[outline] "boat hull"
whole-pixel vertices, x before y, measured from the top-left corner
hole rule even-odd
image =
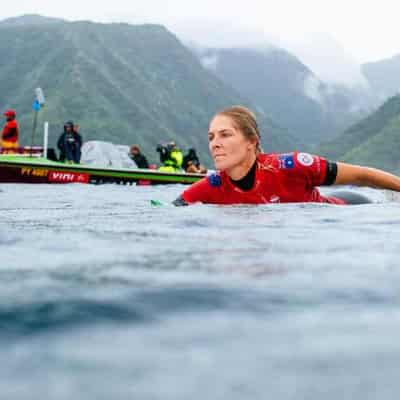
[[[68,183],[80,183],[101,184],[106,183],[129,184],[192,184],[205,176],[202,174],[174,173],[159,172],[161,171],[146,169],[130,169],[108,168],[99,167],[84,165],[73,165],[50,161],[45,159],[30,157],[20,157],[0,156],[0,183],[25,183],[46,184],[53,183],[57,184]]]

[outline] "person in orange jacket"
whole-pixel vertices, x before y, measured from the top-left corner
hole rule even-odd
[[[19,129],[18,124],[16,120],[16,112],[10,108],[9,110],[5,111],[4,115],[6,118],[6,123],[3,128],[1,139],[1,147],[5,149],[15,149],[19,147],[18,141],[19,133]]]

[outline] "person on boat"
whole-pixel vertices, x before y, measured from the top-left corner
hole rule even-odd
[[[183,155],[181,150],[177,146],[175,142],[172,141],[164,145],[159,144],[156,149],[160,154],[160,160],[163,165],[157,169],[160,171],[176,173],[177,172],[182,172]]]
[[[73,121],[67,121],[64,126],[64,132],[60,136],[57,143],[57,146],[60,152],[59,160],[63,162],[79,164],[80,163],[82,142],[82,138],[80,134],[75,131]]]
[[[76,133],[80,133],[80,125],[78,124],[74,124],[73,129]]]
[[[182,168],[188,173],[205,173],[207,172],[206,168],[202,165],[201,164],[196,152],[194,148],[190,148],[187,153],[183,158]]]
[[[149,168],[149,164],[146,157],[142,154],[139,146],[137,145],[131,145],[129,153],[129,157],[136,163],[137,167],[143,169],[147,169]]]
[[[1,142],[1,147],[4,149],[17,149],[19,146],[18,140],[19,136],[19,127],[16,118],[16,113],[14,109],[9,109],[4,112],[4,116],[6,117],[6,122],[4,126],[2,131]]]
[[[356,185],[400,191],[400,178],[381,170],[349,164],[329,161],[319,156],[297,151],[283,154],[270,153],[266,154],[261,151],[260,142],[260,135],[255,116],[249,109],[239,106],[234,106],[217,113],[212,119],[209,126],[209,149],[217,171],[195,183],[182,193],[172,204],[179,205],[186,205],[198,202],[214,204],[255,204],[301,202],[312,202],[338,204],[358,204],[370,202],[365,196],[349,191],[336,192],[329,196],[323,196],[316,186],[329,185]]]

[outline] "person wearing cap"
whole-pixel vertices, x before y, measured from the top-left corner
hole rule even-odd
[[[129,156],[136,164],[138,168],[144,169],[148,169],[149,165],[147,160],[145,156],[141,153],[140,147],[137,145],[132,145],[130,149]]]
[[[64,130],[58,139],[57,146],[60,152],[59,162],[60,161],[72,164],[74,163],[79,164],[80,162],[81,154],[82,138],[80,134],[74,130],[74,123],[71,121],[69,121],[64,124]]]
[[[2,132],[1,141],[1,147],[5,149],[15,149],[19,147],[18,141],[19,135],[19,128],[18,124],[16,120],[16,112],[11,109],[4,111],[4,115],[6,118],[6,123],[3,128]]]

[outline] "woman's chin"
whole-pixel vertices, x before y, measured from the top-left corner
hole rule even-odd
[[[219,170],[220,171],[226,170],[228,167],[227,163],[226,163],[222,160],[218,160],[218,159],[214,161],[215,169]]]

